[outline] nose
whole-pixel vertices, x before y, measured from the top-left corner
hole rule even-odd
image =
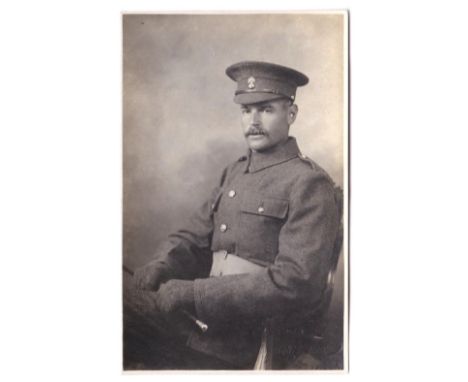
[[[256,126],[258,126],[260,123],[260,114],[257,110],[253,110],[251,113],[251,125]]]

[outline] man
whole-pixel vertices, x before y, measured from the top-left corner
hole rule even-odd
[[[299,345],[297,333],[322,307],[329,273],[336,265],[336,255],[339,250],[340,224],[340,209],[333,182],[324,170],[300,153],[295,139],[289,136],[289,130],[298,115],[298,107],[295,103],[296,88],[307,84],[309,78],[296,70],[265,62],[242,62],[231,66],[225,72],[237,85],[234,102],[241,105],[243,132],[249,149],[247,154],[225,168],[218,184],[208,199],[188,220],[186,225],[170,236],[153,261],[136,271],[134,280],[137,290],[126,294],[124,308],[125,352],[127,358],[139,352],[141,357],[147,356],[155,346],[162,346],[170,353],[171,342],[179,345],[180,358],[195,359],[208,368],[240,369],[251,368],[269,360],[269,367],[275,367],[296,355]],[[204,333],[192,323],[198,318],[209,327]],[[272,355],[276,351],[276,365],[271,365]],[[157,357],[170,356],[160,350]],[[192,351],[185,354],[184,345]]]

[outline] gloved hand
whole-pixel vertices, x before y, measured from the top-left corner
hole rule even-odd
[[[172,279],[162,285],[161,286],[155,296],[156,303],[161,312],[165,314],[171,314],[177,311],[185,310],[190,311],[195,311],[194,294],[194,282],[189,280]]]
[[[134,284],[137,289],[147,290],[151,290],[156,291],[162,283],[168,281],[170,277],[167,275],[167,271],[164,269],[163,265],[156,260],[155,260],[137,269],[134,274],[133,279]]]

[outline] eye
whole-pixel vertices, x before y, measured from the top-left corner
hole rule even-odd
[[[266,113],[271,113],[273,112],[273,108],[268,106],[269,107],[266,107],[262,110]]]
[[[241,113],[244,114],[246,114],[250,112],[250,109],[248,108],[242,107],[241,109]]]

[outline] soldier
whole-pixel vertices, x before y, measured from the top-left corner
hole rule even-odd
[[[134,278],[136,289],[124,291],[124,360],[128,368],[139,368],[132,362],[144,362],[150,354],[157,354],[162,367],[193,368],[251,369],[269,360],[267,367],[280,367],[295,354],[291,346],[299,343],[290,340],[295,329],[301,328],[320,307],[326,290],[328,274],[336,264],[336,255],[340,245],[340,208],[333,182],[324,170],[301,153],[295,139],[288,133],[299,112],[294,99],[297,87],[308,84],[308,78],[298,71],[279,65],[261,62],[241,62],[227,68],[226,74],[237,83],[234,100],[241,107],[243,132],[248,146],[248,153],[226,167],[217,186],[208,199],[187,221],[186,225],[171,235],[152,261],[136,271]],[[202,332],[187,317],[200,320],[208,326],[208,331]]]

